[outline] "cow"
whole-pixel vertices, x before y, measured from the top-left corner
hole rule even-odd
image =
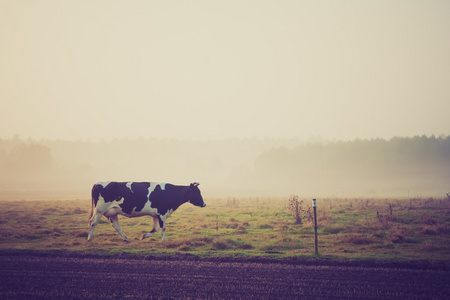
[[[89,222],[90,230],[88,236],[88,241],[92,241],[94,229],[99,222],[102,216],[108,218],[113,226],[126,243],[131,243],[121,229],[118,220],[118,215],[122,215],[128,217],[137,217],[149,215],[153,218],[153,229],[141,237],[141,240],[149,237],[160,228],[162,232],[162,240],[166,241],[165,232],[165,223],[167,219],[178,207],[187,202],[200,207],[206,206],[198,187],[200,183],[193,183],[188,186],[179,186],[167,183],[141,182],[101,182],[94,185],[92,189],[92,204]]]

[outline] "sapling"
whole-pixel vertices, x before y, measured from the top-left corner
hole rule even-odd
[[[307,212],[303,209],[303,200],[299,200],[297,195],[293,195],[289,200],[289,202],[286,208],[295,218],[296,222],[294,223],[302,225],[303,224],[302,220],[302,216]]]

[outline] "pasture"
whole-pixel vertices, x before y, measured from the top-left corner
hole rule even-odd
[[[147,240],[139,240],[142,234],[151,231],[152,217],[128,218],[120,216],[119,221],[124,232],[132,242],[127,245],[112,227],[107,219],[103,218],[95,231],[93,242],[87,243],[88,219],[91,207],[91,199],[73,200],[5,200],[0,202],[0,250],[28,250],[41,251],[58,250],[100,254],[114,254],[121,253],[151,255],[170,255],[179,253],[213,257],[314,257],[314,227],[306,218],[303,225],[295,224],[295,218],[287,211],[288,198],[205,198],[206,208],[195,207],[188,203],[183,205],[168,219],[166,233],[167,241],[162,242],[160,230]],[[317,199],[319,257],[327,259],[364,259],[450,261],[450,201],[446,199]],[[305,208],[312,205],[310,199],[303,198]]]

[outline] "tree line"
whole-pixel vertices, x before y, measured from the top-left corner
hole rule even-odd
[[[0,191],[11,190],[46,190],[57,189],[63,191],[79,190],[86,193],[94,182],[112,180],[163,181],[185,184],[198,180],[210,194],[233,195],[288,195],[292,194],[321,196],[380,195],[444,194],[450,191],[450,136],[418,136],[413,137],[398,137],[387,140],[381,139],[342,141],[313,141],[262,139],[232,139],[201,141],[152,139],[99,141],[25,140],[17,137],[10,139],[0,139]]]
[[[256,159],[255,166],[256,171],[263,179],[271,181],[281,178],[291,182],[293,181],[302,183],[305,188],[313,186],[319,188],[332,190],[336,193],[357,188],[364,189],[369,193],[375,194],[379,189],[388,192],[401,192],[404,196],[408,191],[416,193],[431,193],[438,190],[442,192],[450,188],[450,136],[437,137],[433,136],[417,136],[415,137],[396,137],[389,140],[380,139],[309,143],[290,148],[283,147],[273,148],[263,153]]]

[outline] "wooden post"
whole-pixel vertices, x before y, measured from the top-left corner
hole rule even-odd
[[[315,244],[315,254],[318,255],[318,244],[317,227],[317,221],[316,204],[316,199],[313,199],[313,203],[314,217],[314,226]]]

